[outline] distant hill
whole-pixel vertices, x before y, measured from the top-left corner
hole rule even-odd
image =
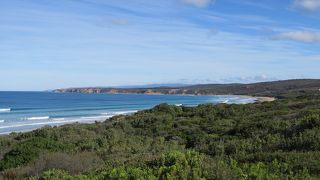
[[[164,87],[168,88],[183,87],[192,86],[189,84],[172,84],[168,83],[170,84],[154,84],[138,85],[132,85],[124,86],[120,86],[104,87],[107,88],[127,88],[125,89],[132,88],[157,88],[161,87],[164,88]]]
[[[269,96],[280,96],[284,94],[292,93],[302,91],[318,91],[320,88],[320,79],[293,79],[291,80],[285,80],[279,81],[265,82],[246,84],[235,83],[233,84],[206,84],[177,87],[154,87],[132,88],[74,88],[60,89],[54,90],[54,92],[67,93],[106,93],[113,94],[121,93],[152,94],[179,94],[202,95],[223,95],[227,94],[240,95]]]

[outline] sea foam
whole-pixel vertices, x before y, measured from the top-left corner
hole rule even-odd
[[[116,115],[127,115],[132,114],[138,112],[138,110],[129,110],[127,111],[119,111],[111,112],[101,113],[101,115],[115,116]]]
[[[63,120],[53,121],[36,122],[24,123],[20,124],[16,124],[4,126],[0,126],[0,129],[16,128],[23,127],[33,126],[46,125],[55,125],[68,124],[78,122],[84,122],[82,123],[88,122],[101,121],[101,119],[90,118],[90,117],[88,118],[72,118]],[[3,134],[4,133],[0,133],[1,134]]]
[[[41,117],[34,117],[24,118],[27,120],[47,120],[51,118],[48,116],[43,116]]]
[[[222,103],[226,103],[225,104],[229,103],[229,100],[223,100]]]
[[[124,111],[114,112],[115,115],[125,115],[132,114],[138,112],[137,110],[131,110],[127,111]]]
[[[9,108],[3,108],[5,109],[0,109],[0,113],[3,112],[10,112],[12,110]]]
[[[66,119],[64,118],[54,118],[51,120],[56,121],[64,121]]]

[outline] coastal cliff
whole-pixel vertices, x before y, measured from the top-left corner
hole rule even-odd
[[[52,92],[58,93],[96,93],[119,94],[157,94],[180,95],[240,95],[263,96],[280,96],[284,94],[293,93],[303,91],[318,91],[320,88],[320,80],[310,79],[297,79],[295,80],[276,81],[270,82],[266,82],[247,84],[209,84],[195,85],[183,87],[165,87],[143,88],[93,88],[89,87],[85,88],[75,88],[57,89]]]

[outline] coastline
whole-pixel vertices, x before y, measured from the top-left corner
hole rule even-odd
[[[21,124],[5,126],[0,127],[0,129],[11,128],[13,128],[11,131],[0,132],[0,137],[6,135],[8,135],[12,133],[21,133],[30,132],[34,130],[40,129],[45,127],[48,126],[52,127],[57,126],[57,127],[69,124],[73,124],[77,123],[82,124],[93,124],[99,122],[103,122],[108,120],[116,116],[125,116],[134,114],[140,110],[127,110],[129,111],[117,112],[112,114],[106,113],[101,114],[101,116],[90,116],[86,117],[68,118],[51,118],[45,121],[37,120],[33,122],[29,121],[29,123],[27,122]],[[29,127],[22,129],[18,130],[21,127]],[[17,128],[19,128],[15,130],[14,130],[14,128]],[[57,120],[57,119],[61,119],[62,120]]]
[[[266,102],[272,102],[276,100],[276,98],[274,97],[255,97],[257,98],[257,102],[261,102],[259,103]]]
[[[197,95],[197,94],[194,96],[229,96],[233,97],[231,96],[237,97],[252,98],[256,99],[255,100],[255,102],[260,102],[258,103],[267,102],[271,102],[276,100],[276,98],[275,97],[259,96],[242,95],[228,94],[207,95]]]
[[[98,117],[99,116],[80,118],[59,118],[57,119],[51,118],[46,119],[45,122],[34,118],[29,120],[36,120],[33,122],[27,123],[11,126],[14,128],[11,130],[5,131],[1,133],[0,132],[0,136],[5,135],[7,135],[11,133],[20,133],[29,132],[44,127],[45,125],[54,126],[59,126],[67,124],[79,123],[84,124],[91,124],[97,122],[101,122],[105,121],[114,116],[121,115],[129,115],[133,113],[131,112],[116,112],[116,113],[111,115],[110,117],[110,114],[103,113]],[[158,94],[143,94],[145,95],[157,95],[180,96],[202,96],[225,97],[231,97],[230,99],[232,99],[232,97],[244,98],[244,99],[251,100],[244,103],[238,103],[241,104],[249,104],[259,102],[268,102],[276,100],[274,99],[276,98],[268,97],[257,97],[245,95],[233,95],[227,94],[223,95],[203,94],[166,94],[162,93],[162,94],[158,93]],[[233,104],[233,102],[230,103],[227,99],[224,103],[224,101],[218,102],[215,104],[223,104],[221,103],[229,104]],[[120,93],[123,94],[131,94],[144,95],[140,93]],[[4,129],[5,128],[9,128],[9,125],[8,127],[4,126],[5,127],[0,127],[0,128]],[[25,129],[20,129],[20,127],[29,127]],[[145,109],[141,109],[136,111],[135,112],[144,110]],[[110,94],[108,93],[102,93],[105,94]],[[175,105],[178,106],[180,105]]]
[[[128,93],[120,92],[122,93],[116,92],[107,92],[103,93],[89,92],[59,92],[53,91],[53,93],[66,93],[89,94],[118,94],[131,95],[129,94],[138,95],[159,95],[178,96],[224,96],[237,97],[254,98],[256,103],[257,102],[261,103],[264,102],[271,102],[276,100],[276,98],[275,97],[259,96],[244,95],[230,94],[188,94],[184,93],[180,94],[171,94],[158,92],[150,93],[136,93],[132,92]]]
[[[48,126],[52,127],[57,126],[57,127],[69,124],[73,124],[77,123],[82,124],[92,124],[98,122],[103,122],[113,117],[113,116],[110,116],[110,117],[90,119],[82,120],[81,118],[66,120],[61,121],[43,122],[37,122],[30,124],[23,124],[12,126],[13,128],[24,127],[29,127],[30,125],[30,128],[22,129],[23,130],[10,131],[2,132],[0,133],[0,137],[3,136],[8,135],[12,133],[23,133],[30,132],[34,130],[40,129],[45,127]],[[115,116],[117,115],[113,115]]]

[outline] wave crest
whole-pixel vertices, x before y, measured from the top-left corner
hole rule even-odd
[[[102,115],[107,115],[113,117],[111,116],[122,115],[128,115],[138,112],[138,110],[130,110],[126,111],[116,111],[112,112],[100,113]]]
[[[0,112],[10,112],[11,110],[11,108],[2,108],[4,109],[0,109]]]
[[[41,117],[34,117],[24,118],[27,120],[47,120],[51,118],[48,116],[43,116]]]

